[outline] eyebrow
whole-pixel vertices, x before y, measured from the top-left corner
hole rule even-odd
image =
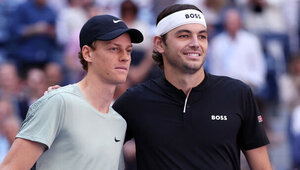
[[[107,45],[114,45],[120,47],[121,47],[121,45],[116,43],[110,43]],[[129,48],[134,46],[131,44],[129,45],[125,48]]]
[[[189,30],[183,29],[181,30],[179,30],[175,33],[177,34],[186,32],[184,33],[193,33]],[[198,32],[198,34],[207,33],[207,30],[205,29],[206,30],[202,30]]]

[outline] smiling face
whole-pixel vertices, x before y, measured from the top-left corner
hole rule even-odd
[[[88,74],[93,74],[97,76],[101,81],[110,84],[119,84],[125,82],[126,80],[129,69],[131,58],[132,44],[129,35],[126,33],[112,40],[108,41],[95,41],[94,45],[95,49],[94,50],[90,47],[84,45],[83,51],[84,57],[88,64]]]
[[[166,44],[162,43],[162,47],[159,52],[162,53],[163,57],[164,65],[165,69],[177,70],[181,73],[186,74],[194,74],[200,70],[204,71],[203,66],[204,61],[205,61],[208,43],[207,38],[207,30],[203,25],[199,24],[187,24],[178,27],[174,29],[167,33]]]

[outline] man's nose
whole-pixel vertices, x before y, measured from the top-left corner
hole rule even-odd
[[[197,36],[193,36],[189,45],[192,49],[193,48],[198,49],[200,47],[199,42],[199,40]]]
[[[132,60],[131,59],[131,53],[127,52],[127,50],[123,50],[123,52],[121,54],[120,61],[125,62]]]

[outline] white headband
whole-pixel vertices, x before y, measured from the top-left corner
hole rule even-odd
[[[155,36],[156,35],[158,36],[163,35],[173,29],[182,25],[194,23],[202,24],[207,28],[204,16],[200,11],[193,9],[186,9],[188,10],[183,10],[179,11],[167,16],[164,18],[157,24]]]

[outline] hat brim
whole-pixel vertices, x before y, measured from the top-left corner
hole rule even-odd
[[[102,35],[97,37],[98,40],[108,41],[116,38],[125,33],[128,33],[131,39],[131,42],[134,43],[141,43],[144,39],[143,35],[139,30],[135,29],[119,29],[115,30],[106,34]]]

